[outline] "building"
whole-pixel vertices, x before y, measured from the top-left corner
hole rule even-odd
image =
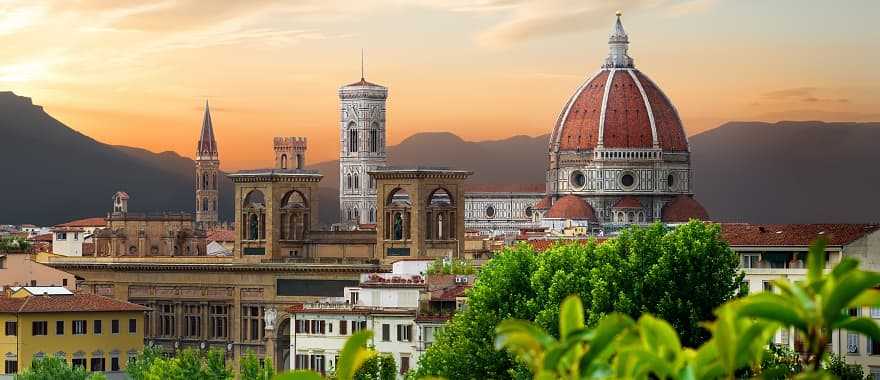
[[[235,242],[235,229],[218,228],[208,232],[206,239],[207,244],[206,249],[207,255],[212,256],[231,256],[233,253]]]
[[[341,87],[338,92],[340,104],[340,156],[339,161],[340,179],[339,188],[340,222],[343,226],[351,227],[361,224],[374,224],[377,220],[376,187],[374,181],[367,173],[386,164],[386,104],[388,89],[380,85],[368,82],[362,77],[360,81]]]
[[[7,286],[51,286],[64,287],[72,290],[76,290],[76,283],[75,276],[69,273],[61,271],[46,265],[35,260],[35,254],[27,251],[8,251],[4,252],[0,251],[0,287]]]
[[[33,360],[53,356],[62,358],[70,364],[95,372],[122,373],[130,360],[144,347],[144,313],[147,309],[141,306],[92,294],[72,293],[63,288],[30,288],[24,287],[14,292],[7,288],[0,300],[0,322],[5,327],[0,339],[0,351],[4,364],[0,377],[11,379],[15,373],[29,367]]]
[[[306,160],[307,139],[303,137],[274,137],[275,167],[282,169],[304,169]]]
[[[689,147],[681,120],[672,102],[651,79],[635,67],[634,61],[627,53],[629,40],[618,15],[609,38],[609,53],[600,69],[579,86],[564,105],[550,136],[545,193],[532,193],[521,197],[536,199],[534,203],[514,202],[509,213],[520,217],[522,229],[532,227],[532,223],[521,217],[534,212],[539,199],[546,195],[549,208],[568,195],[582,197],[591,210],[595,232],[612,233],[622,226],[655,222],[675,222],[691,218],[708,219],[706,211],[693,197]],[[493,202],[486,202],[493,197],[485,193],[467,196],[468,208],[467,226],[489,232],[511,233],[517,223],[497,226],[485,223],[498,215],[499,208],[493,203],[504,204],[502,194]]]
[[[404,373],[416,368],[420,355],[433,343],[435,334],[462,304],[458,297],[462,298],[474,276],[426,275],[426,266],[431,261],[417,260],[403,260],[395,262],[391,273],[378,273],[362,274],[359,285],[345,288],[342,297],[326,297],[315,302],[296,304],[288,309],[293,322],[290,326],[290,368],[313,370],[324,374],[335,370],[339,354],[350,335],[362,329],[371,329],[374,333],[370,344],[378,352],[391,355],[397,367],[398,378],[403,378]]]
[[[206,100],[203,122],[196,152],[196,177],[197,181],[196,192],[196,221],[203,230],[217,225],[219,221],[219,210],[218,206],[219,192],[218,177],[219,173],[219,156],[218,149],[214,134],[208,102]]]
[[[53,253],[66,256],[81,256],[92,249],[89,245],[92,241],[92,236],[97,229],[106,227],[106,222],[103,217],[83,218],[54,226],[51,230],[53,234],[52,247]]]

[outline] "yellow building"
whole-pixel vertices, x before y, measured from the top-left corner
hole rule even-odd
[[[0,377],[19,372],[29,367],[34,359],[52,356],[63,357],[69,364],[82,366],[89,371],[119,372],[124,370],[129,360],[142,350],[144,345],[144,312],[149,310],[142,306],[93,294],[71,293],[60,287],[35,287],[31,288],[7,289],[0,298],[0,325],[4,326],[0,338],[0,358],[3,362],[0,372]]]

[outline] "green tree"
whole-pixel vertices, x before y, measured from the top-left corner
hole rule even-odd
[[[225,359],[225,352],[221,349],[215,349],[217,348],[208,350],[206,357],[205,370],[205,379],[210,380],[231,380],[233,377],[233,372],[227,365]]]
[[[152,346],[146,346],[143,351],[139,353],[137,357],[135,357],[133,361],[129,362],[126,368],[126,372],[132,380],[145,380],[154,361],[162,359],[162,351],[158,347]]]
[[[202,354],[198,351],[191,348],[187,348],[177,353],[176,357],[178,367],[179,365],[181,375],[186,379],[204,379],[207,377],[207,373],[204,368]]]
[[[259,361],[252,351],[249,350],[240,361],[240,371],[239,375],[241,380],[266,380],[265,371],[261,367]]]
[[[76,366],[70,367],[66,361],[60,358],[52,357],[40,359],[32,361],[30,368],[29,368],[15,376],[15,380],[54,380],[58,379],[73,380],[83,380],[90,379],[89,374],[82,367]]]
[[[636,319],[644,313],[650,313],[667,321],[679,335],[683,345],[694,347],[708,339],[708,332],[699,322],[713,319],[712,310],[736,295],[741,283],[737,256],[720,237],[720,228],[716,225],[693,221],[675,228],[668,228],[658,223],[645,228],[633,227],[626,229],[617,237],[600,244],[593,241],[582,243],[559,244],[538,255],[525,243],[505,249],[483,267],[474,286],[469,292],[468,308],[457,314],[420,359],[417,377],[434,375],[458,379],[491,378],[515,378],[522,374],[524,368],[507,353],[493,349],[494,329],[503,319],[533,320],[552,336],[558,337],[559,304],[569,295],[576,294],[583,300],[586,326],[594,326],[606,315],[618,311]]]
[[[825,369],[830,373],[834,375],[841,380],[862,380],[867,379],[861,365],[853,364],[848,364],[843,357],[839,355],[831,354],[828,359],[824,364]]]
[[[354,380],[392,380],[396,379],[396,367],[394,359],[390,354],[380,354],[374,353],[369,359],[365,361],[361,367],[357,371],[354,376]]]

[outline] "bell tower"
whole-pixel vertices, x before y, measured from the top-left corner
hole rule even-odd
[[[219,157],[216,141],[214,135],[208,102],[206,101],[202,127],[196,153],[196,222],[203,228],[214,227],[218,222],[218,197],[219,189],[218,185]]]
[[[340,221],[342,225],[373,224],[377,222],[376,189],[375,180],[366,173],[386,165],[386,103],[388,92],[386,87],[366,81],[362,76],[360,81],[341,87],[338,92],[340,103]]]

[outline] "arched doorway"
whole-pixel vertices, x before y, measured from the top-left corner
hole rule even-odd
[[[278,372],[290,370],[290,317],[282,319],[278,325],[276,331],[276,351],[275,355],[276,361],[275,365]]]

